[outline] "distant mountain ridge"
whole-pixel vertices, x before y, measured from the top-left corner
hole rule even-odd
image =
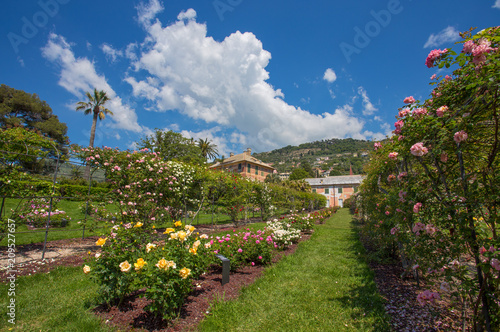
[[[350,138],[344,139],[337,139],[330,139],[301,144],[297,146],[288,146],[267,152],[258,153],[254,153],[253,156],[273,166],[281,173],[291,172],[295,167],[299,167],[301,163],[307,162],[314,168],[318,169],[318,176],[322,171],[330,175],[348,175],[351,166],[354,174],[363,174],[363,167],[368,161],[368,154],[373,148],[373,142],[365,140],[358,140]]]

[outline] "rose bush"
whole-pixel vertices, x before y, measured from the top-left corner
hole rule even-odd
[[[464,45],[459,54],[450,49],[432,51],[425,62],[428,67],[456,68],[451,76],[440,79],[433,75],[431,98],[422,103],[411,100],[412,104],[403,106],[398,113],[394,136],[376,145],[366,178],[361,187],[357,206],[364,221],[364,232],[375,242],[377,249],[392,253],[398,252],[406,268],[431,284],[441,285],[439,293],[427,290],[418,295],[418,301],[423,305],[439,301],[440,296],[449,296],[464,308],[472,308],[471,322],[475,330],[493,331],[500,329],[500,274],[497,263],[500,256],[500,241],[498,237],[500,185],[500,162],[498,158],[500,146],[499,88],[500,84],[500,53],[498,49],[500,38],[500,27],[493,27],[472,35],[471,31],[463,33]]]

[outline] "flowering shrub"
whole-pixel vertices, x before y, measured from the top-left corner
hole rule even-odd
[[[231,270],[235,270],[243,265],[250,264],[267,264],[271,262],[272,256],[272,251],[275,245],[273,238],[269,232],[258,230],[257,232],[253,232],[248,229],[246,231],[238,232],[212,237],[211,238],[209,244],[210,244],[209,248],[213,251],[214,254],[221,254],[231,260],[230,261]]]
[[[266,229],[272,232],[272,238],[277,246],[281,248],[284,248],[291,244],[298,242],[301,236],[301,229],[294,227],[293,223],[288,219],[276,219],[267,222]]]
[[[49,219],[49,211],[50,207],[49,203],[49,199],[41,198],[37,198],[25,202],[16,210],[18,217],[28,225],[37,228],[46,226]],[[58,201],[54,199],[52,205],[52,210],[50,213],[50,219],[49,226],[54,227],[66,227],[71,219],[65,211],[56,208]]]
[[[212,261],[213,257],[209,249],[207,236],[196,233],[194,226],[189,225],[185,226],[180,222],[176,223],[174,228],[170,228],[165,231],[166,239],[162,241],[152,242],[152,236],[157,233],[153,228],[137,221],[137,223],[117,224],[113,227],[109,236],[100,238],[95,244],[101,246],[101,250],[89,257],[89,261],[84,267],[84,273],[89,274],[100,286],[99,291],[100,299],[107,303],[115,301],[121,302],[123,298],[133,291],[145,288],[144,297],[152,302],[144,309],[167,319],[174,317],[175,312],[182,304],[185,297],[191,289],[191,280],[204,272]]]
[[[500,327],[500,241],[498,237],[500,184],[500,162],[499,157],[500,137],[499,90],[500,54],[499,49],[500,27],[493,27],[472,35],[470,31],[462,34],[465,40],[462,51],[458,55],[450,49],[432,51],[425,62],[428,68],[457,66],[452,75],[447,75],[442,79],[432,76],[434,88],[429,99],[422,103],[405,104],[402,108],[412,110],[411,114],[399,112],[397,125],[392,137],[374,151],[367,176],[360,188],[360,210],[365,222],[364,229],[380,250],[399,251],[408,269],[420,274],[431,284],[442,285],[437,291],[426,290],[418,295],[417,300],[422,305],[439,303],[439,299],[445,294],[465,307],[474,308],[472,320],[475,330],[497,331]]]

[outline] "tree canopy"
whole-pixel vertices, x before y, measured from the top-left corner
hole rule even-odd
[[[52,113],[52,109],[46,102],[41,100],[36,94],[31,94],[24,91],[15,89],[3,84],[0,87],[0,128],[6,128],[21,127],[41,134],[54,140],[57,144],[60,151],[66,155],[67,149],[63,148],[68,144],[69,140],[67,136],[67,125],[59,121],[58,117]]]
[[[138,148],[142,149],[146,148],[154,152],[162,153],[161,154],[165,160],[173,160],[196,164],[204,164],[206,160],[203,156],[200,148],[194,140],[183,137],[181,134],[170,130],[168,131],[164,131],[156,128],[154,134],[141,139],[137,144]]]

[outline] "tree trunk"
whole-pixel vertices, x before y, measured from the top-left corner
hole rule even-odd
[[[94,147],[94,143],[96,127],[98,115],[98,114],[99,113],[94,111],[93,115],[93,119],[91,128],[90,137],[89,147],[92,148]],[[85,170],[84,178],[88,180],[90,183],[90,165],[88,162]]]

